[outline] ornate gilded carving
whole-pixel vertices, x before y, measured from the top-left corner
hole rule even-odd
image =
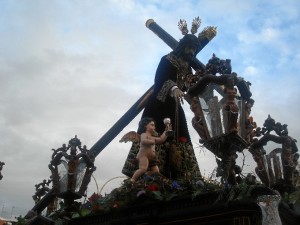
[[[48,182],[45,178],[41,183],[35,185],[36,192],[35,193],[32,197],[36,204],[40,201],[40,199],[50,191],[49,184],[50,184],[52,180],[50,179],[48,179]]]
[[[258,167],[260,168],[264,167],[264,172],[266,170],[267,176],[264,174],[264,179],[261,178],[262,174],[257,174],[262,180],[263,183],[268,186],[272,185],[277,187],[277,189],[283,190],[288,192],[292,191],[295,186],[295,181],[294,179],[296,170],[297,160],[296,160],[298,153],[297,154],[298,149],[296,145],[296,140],[288,135],[287,125],[277,122],[269,115],[267,119],[265,120],[263,128],[256,128],[258,135],[264,135],[258,140],[254,140],[249,149],[255,160],[258,154],[261,160],[256,160]],[[265,151],[261,152],[259,150],[270,141],[283,145],[281,146],[283,147],[275,149],[267,155]],[[281,160],[282,170],[279,162],[280,160],[277,154],[280,154]],[[272,167],[271,159],[273,159],[273,165]],[[271,134],[271,132],[275,132],[275,134]],[[263,165],[262,162],[266,162]]]
[[[199,32],[198,38],[201,40],[205,39],[212,40],[217,34],[217,27],[211,26],[207,26],[207,28],[206,26],[200,34]]]
[[[199,39],[201,43],[211,41],[217,34],[217,27],[213,26],[206,26],[198,35],[198,39]],[[178,23],[178,27],[182,34],[182,35],[186,35],[190,32],[189,31],[187,27],[187,23],[186,20],[182,19],[180,19]],[[191,32],[194,36],[197,32],[197,31],[201,24],[201,19],[198,17],[197,17],[193,19],[193,20],[191,28]],[[150,21],[148,24],[149,27],[149,23],[153,23],[153,21]],[[147,27],[147,24],[146,25]]]
[[[55,150],[53,149],[52,159],[49,165],[49,169],[50,169],[52,173],[53,185],[54,192],[64,198],[64,195],[71,195],[76,198],[81,197],[84,193],[91,178],[92,173],[96,168],[94,165],[94,161],[95,157],[93,153],[87,150],[86,146],[81,147],[81,142],[76,136],[70,140],[68,146],[64,144],[62,147]],[[60,175],[58,170],[59,166],[64,166],[67,174]],[[70,155],[66,152],[70,150]],[[79,149],[80,153],[76,154]],[[77,187],[80,189],[77,192]]]

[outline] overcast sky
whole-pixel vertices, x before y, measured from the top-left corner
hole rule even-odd
[[[202,20],[201,28],[212,25],[218,27],[218,34],[198,55],[199,61],[206,63],[213,53],[224,59],[231,59],[233,71],[252,83],[251,89],[256,103],[251,112],[260,127],[269,114],[277,121],[288,124],[289,134],[299,140],[300,82],[299,70],[300,54],[300,4],[298,0],[251,0],[245,1],[223,0],[197,0],[193,1],[149,0],[145,1],[121,0],[86,1],[72,0],[30,0],[0,0],[0,133],[0,160],[5,162],[2,172],[4,177],[0,182],[0,216],[6,216],[24,214],[35,205],[31,197],[35,191],[34,185],[50,177],[49,164],[53,148],[58,148],[76,135],[89,149],[129,109],[152,84],[157,65],[161,57],[172,50],[145,26],[146,20],[152,18],[178,41],[182,36],[176,25],[179,19],[185,19],[190,26],[193,18],[199,16]],[[112,178],[122,176],[121,171],[130,148],[130,143],[123,144],[119,142],[120,137],[128,131],[136,129],[140,114],[96,157],[97,170],[94,174],[100,189],[106,181]],[[216,165],[212,155],[198,146],[198,135],[191,129],[195,151],[202,174],[209,174]],[[121,183],[122,178],[117,178],[105,187],[102,194]],[[97,191],[95,182],[91,181],[88,194]],[[191,121],[192,115],[186,106],[187,120]],[[248,165],[254,161],[246,150]],[[244,170],[251,171],[255,169],[246,166]]]

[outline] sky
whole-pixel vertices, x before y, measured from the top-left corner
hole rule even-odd
[[[160,58],[172,50],[151,31],[144,26],[147,19],[153,19],[178,41],[182,36],[177,26],[179,19],[185,19],[190,27],[193,18],[199,16],[203,22],[199,30],[207,26],[217,26],[218,35],[198,54],[197,58],[205,65],[214,52],[221,59],[231,59],[233,71],[251,83],[251,89],[255,103],[251,114],[260,127],[269,114],[277,121],[288,125],[289,135],[298,140],[300,135],[299,117],[300,107],[300,78],[298,71],[300,64],[300,2],[296,0],[247,0],[243,1],[225,0],[180,0],[176,1],[166,0],[105,0],[101,1],[93,0],[80,1],[76,0],[0,0],[0,137],[0,161],[5,162],[2,172],[3,178],[0,182],[0,216],[8,218],[24,214],[34,206],[32,196],[35,192],[34,186],[50,176],[49,164],[53,149],[57,149],[76,135],[87,148],[91,148],[139,98],[153,85],[154,75]],[[101,189],[103,194],[120,185],[125,176],[120,173],[132,144],[118,142],[127,131],[136,130],[140,114],[96,157],[95,164],[97,168],[88,190],[88,195]],[[217,165],[212,154],[199,145],[199,137],[190,125],[190,131],[195,152],[202,175],[209,175]],[[245,172],[254,172],[253,159],[246,149]],[[184,105],[188,122],[193,118],[186,102]]]

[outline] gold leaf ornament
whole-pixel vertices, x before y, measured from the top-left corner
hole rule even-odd
[[[188,30],[186,21],[182,19],[180,19],[178,23],[178,27],[183,35],[189,34],[188,33],[189,31]]]
[[[199,17],[195,17],[197,18],[194,18],[192,24],[191,33],[193,34],[197,33],[197,31],[201,24],[201,19]]]

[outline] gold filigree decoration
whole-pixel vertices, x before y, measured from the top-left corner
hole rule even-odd
[[[183,35],[184,35],[188,34],[189,30],[188,30],[186,21],[181,19],[180,20],[178,23],[178,26]]]
[[[201,19],[199,17],[195,17],[197,18],[194,18],[192,24],[191,33],[193,34],[197,33],[197,31],[201,24]]]
[[[207,39],[210,41],[211,40],[216,36],[217,32],[217,27],[211,26],[207,26],[209,27],[205,27],[201,33],[200,32],[198,36],[199,40],[202,40],[206,38]]]

